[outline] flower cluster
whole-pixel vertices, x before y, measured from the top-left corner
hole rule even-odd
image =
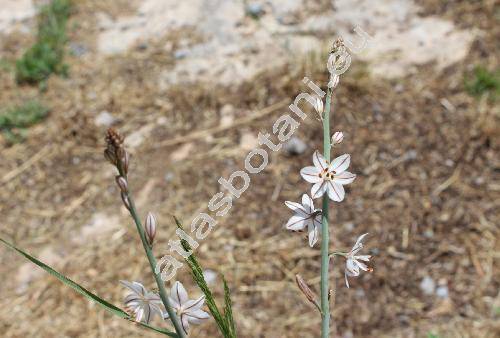
[[[295,214],[290,218],[286,225],[286,229],[293,231],[302,231],[307,228],[309,244],[312,248],[318,240],[320,231],[322,226],[322,210],[314,207],[313,200],[321,197],[326,194],[328,198],[336,202],[344,201],[345,195],[344,185],[352,183],[357,176],[347,170],[350,164],[350,154],[345,154],[337,157],[331,162],[327,161],[319,151],[315,151],[313,155],[313,166],[304,167],[300,172],[301,176],[308,182],[313,184],[311,188],[311,196],[305,193],[302,197],[302,203],[297,203],[289,201],[284,202],[286,206],[294,211]],[[363,247],[362,241],[367,234],[363,234],[357,240],[353,248],[347,253],[335,253],[346,258],[345,275],[346,286],[349,288],[348,277],[354,277],[359,276],[360,270],[367,271],[372,270],[360,261],[369,261],[371,255],[356,255]],[[333,135],[331,141],[332,148],[340,144],[343,140],[344,136],[342,132],[337,131]],[[322,101],[318,99],[314,107],[320,115],[323,113],[323,105]]]
[[[149,324],[153,317],[156,315],[165,320],[169,318],[168,314],[164,309],[162,302],[159,295],[146,289],[141,283],[137,282],[120,281],[120,283],[132,292],[126,295],[124,301],[126,308],[134,317],[136,321]],[[205,296],[202,296],[195,300],[190,300],[186,290],[180,282],[176,281],[172,287],[169,298],[171,304],[177,315],[180,318],[183,330],[187,335],[190,324],[199,324],[204,320],[209,319],[209,314],[202,310],[205,300]]]

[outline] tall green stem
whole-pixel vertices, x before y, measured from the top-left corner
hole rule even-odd
[[[321,254],[321,299],[322,321],[322,338],[329,338],[330,334],[330,318],[329,295],[329,239],[328,216],[329,198],[326,192],[323,197],[322,218],[322,231]],[[323,118],[323,155],[326,161],[330,162],[330,150],[331,146],[330,139],[330,119],[331,99],[332,91],[328,87]]]
[[[152,251],[150,246],[147,241],[144,229],[141,222],[136,210],[134,201],[129,190],[126,194],[130,205],[129,211],[136,225],[137,230],[139,234],[151,268],[153,274],[159,290],[160,297],[171,320],[174,326],[175,330],[177,334],[180,338],[185,338],[186,336],[183,329],[178,317],[172,307],[169,300],[165,287],[164,282],[161,278],[160,274],[155,273],[155,269],[157,262]],[[123,170],[119,169],[120,174],[124,177]]]

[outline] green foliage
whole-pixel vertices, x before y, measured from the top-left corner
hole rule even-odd
[[[500,94],[500,69],[492,72],[485,68],[481,66],[476,66],[472,78],[466,78],[465,83],[465,87],[467,91],[470,95],[477,96],[481,96],[487,93],[491,93],[493,99],[496,99]]]
[[[224,316],[225,318],[229,329],[233,335],[231,336],[236,337],[236,331],[232,310],[232,301],[230,297],[230,291],[226,281],[224,277],[223,276],[224,292],[225,299]]]
[[[34,45],[30,47],[16,63],[16,80],[20,83],[28,83],[35,84],[45,81],[52,73],[63,74],[67,74],[67,66],[63,63],[64,53],[64,47],[67,40],[66,33],[66,23],[70,14],[71,4],[71,0],[52,0],[50,4],[43,6],[40,10],[39,16],[37,40]]]
[[[121,318],[133,321],[126,312],[91,292],[79,284],[70,279],[34,257],[6,241],[0,238],[0,242],[41,268],[67,286],[73,289],[73,290],[99,305],[109,312]],[[154,327],[144,323],[139,323],[139,325],[171,337],[179,337],[174,333],[164,329]]]
[[[225,301],[224,314],[222,315],[218,308],[212,293],[204,278],[202,269],[193,252],[186,260],[190,268],[194,280],[205,296],[207,305],[222,334],[226,338],[236,338],[236,331],[232,311],[232,302],[231,302],[229,289],[224,278],[223,277],[224,287]],[[192,249],[187,241],[181,238],[181,243],[184,249],[189,253]],[[179,220],[174,216],[174,218],[178,228],[182,229],[182,226]]]
[[[37,101],[29,101],[23,104],[6,109],[4,112],[0,112],[0,131],[2,132],[9,143],[17,143],[24,140],[26,128],[30,127],[40,121],[47,116],[49,109],[41,104]]]
[[[436,334],[432,333],[428,333],[428,338],[440,338],[440,336]]]

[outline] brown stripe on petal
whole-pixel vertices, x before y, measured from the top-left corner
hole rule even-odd
[[[323,191],[323,188],[326,182],[324,181],[322,182],[320,187],[312,197],[312,198],[316,198],[314,197],[319,196],[317,197],[322,196],[317,194],[320,193]]]
[[[335,184],[334,184],[331,182],[329,182],[329,184],[331,188],[336,195],[339,201],[341,199],[339,194],[335,188]]]
[[[327,168],[323,167],[320,159],[319,152],[316,151],[314,154],[316,156],[317,160],[317,161],[320,165],[320,167],[324,170]]]

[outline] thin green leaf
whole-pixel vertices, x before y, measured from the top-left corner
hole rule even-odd
[[[227,324],[231,332],[232,336],[232,337],[236,337],[236,330],[233,316],[232,307],[232,301],[230,295],[230,291],[224,276],[222,276],[224,287],[224,297],[225,301],[224,314]]]
[[[32,256],[1,238],[0,241],[1,242],[38,266],[54,277],[80,294],[103,307],[107,311],[121,318],[133,321],[127,313],[121,309],[101,298],[86,289],[82,286],[78,284]],[[137,323],[139,325],[174,338],[179,337],[174,333],[164,329],[154,327],[144,323]]]
[[[191,270],[192,274],[194,280],[205,296],[207,305],[223,336],[227,338],[232,338],[231,330],[224,316],[220,312],[218,308],[212,293],[206,282],[204,278],[203,271],[196,258],[194,254],[191,254],[186,260]],[[185,250],[189,252],[192,248],[186,240],[181,239],[181,244]],[[182,225],[178,219],[174,215],[174,219],[176,223],[178,228],[183,229]]]

